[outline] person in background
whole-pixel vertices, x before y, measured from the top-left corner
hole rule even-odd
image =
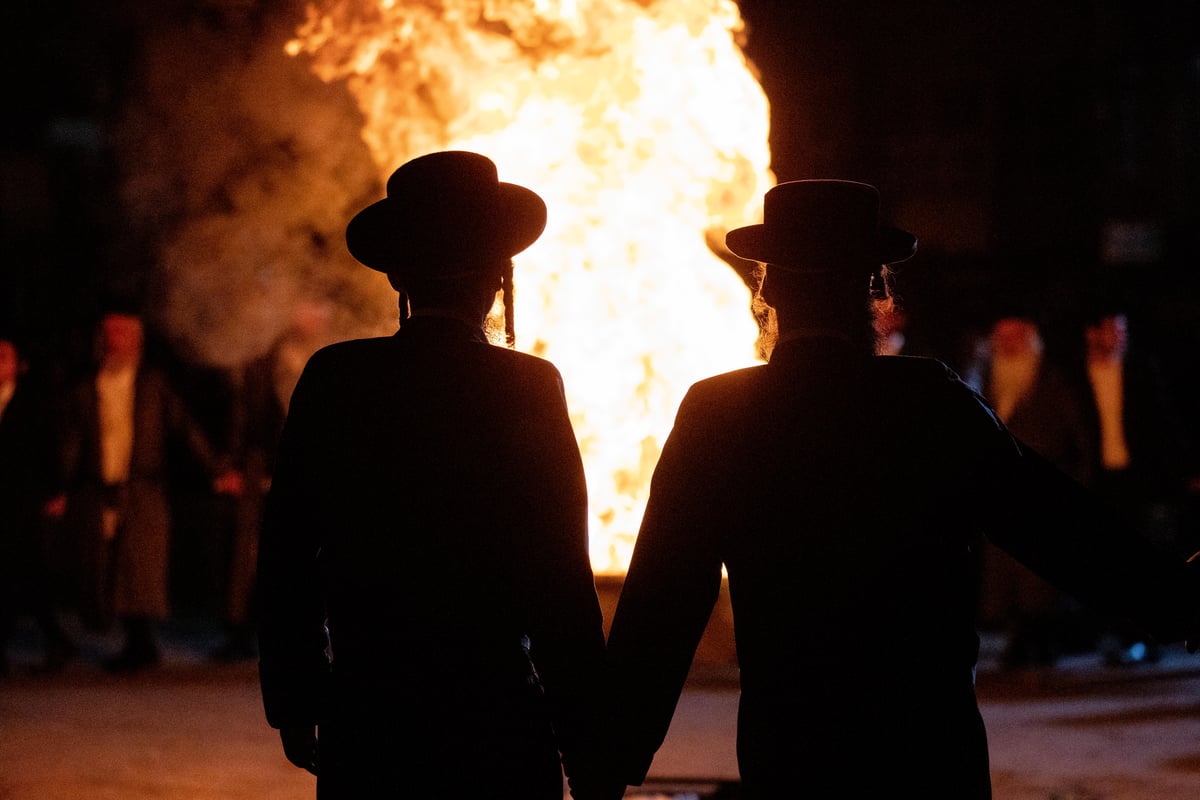
[[[219,457],[162,368],[144,359],[145,329],[139,308],[120,299],[103,310],[98,325],[98,360],[93,370],[75,386],[69,397],[63,434],[66,518],[79,541],[83,566],[82,611],[87,627],[106,631],[115,619],[120,625],[122,640],[118,653],[105,661],[105,669],[117,673],[136,672],[159,664],[161,654],[154,626],[169,617],[169,556],[171,512],[168,494],[168,464],[171,441],[180,441],[210,472],[216,492],[236,491],[241,478]]]
[[[365,266],[384,273],[400,297],[400,330],[391,336],[335,343],[310,358],[293,392],[268,497],[259,553],[260,679],[267,722],[279,730],[285,757],[315,774],[321,800],[374,797],[503,798],[562,800],[564,772],[572,788],[597,768],[591,740],[597,735],[605,634],[588,551],[588,505],[582,462],[557,368],[540,358],[491,343],[487,319],[498,297],[512,297],[512,258],[540,237],[547,219],[542,198],[525,187],[499,181],[494,162],[474,152],[442,151],[415,158],[392,172],[385,197],[361,210],[346,227],[347,249]],[[506,333],[514,331],[511,305],[506,303]]]
[[[693,657],[727,573],[740,678],[737,743],[742,795],[749,800],[797,796],[797,785],[831,787],[848,797],[916,796],[978,800],[991,797],[986,733],[973,688],[980,642],[975,622],[977,579],[973,550],[981,534],[1066,591],[1105,610],[1126,610],[1164,643],[1200,634],[1200,574],[1182,559],[1161,551],[1118,523],[1093,494],[1009,431],[986,401],[940,361],[931,358],[878,356],[870,296],[888,291],[889,265],[914,254],[915,236],[879,222],[879,194],[873,186],[844,180],[783,182],[766,193],[764,222],[730,231],[726,242],[735,254],[767,264],[760,292],[775,313],[778,336],[768,362],[699,381],[685,395],[653,476],[649,499],[607,641],[611,692],[607,768],[596,780],[596,797],[618,798],[643,781],[668,729]]]
[[[1182,512],[1196,482],[1194,453],[1169,383],[1160,362],[1147,346],[1131,346],[1129,313],[1119,297],[1106,295],[1095,297],[1085,311],[1083,331],[1089,419],[1097,433],[1096,488],[1131,527],[1156,544],[1183,554],[1190,544],[1179,529]],[[1128,666],[1159,661],[1161,644],[1145,638],[1136,627],[1123,622],[1105,631],[1100,643],[1105,662],[1113,666]]]
[[[291,395],[305,363],[321,347],[333,341],[330,334],[332,305],[327,298],[313,297],[299,301],[292,316],[292,322],[267,352],[249,361],[232,375],[232,414],[230,452],[242,479],[241,490],[231,501],[232,510],[228,533],[225,579],[224,639],[210,654],[212,659],[223,662],[254,658],[257,654],[254,599],[259,539],[264,503],[269,490],[276,449],[286,416]]]
[[[31,371],[14,334],[0,330],[0,675],[9,674],[8,650],[21,614],[30,615],[41,637],[43,656],[39,671],[58,672],[77,652],[77,647],[61,625],[57,615],[54,572],[48,560],[47,528],[61,513],[58,454],[59,448],[53,399],[46,384]]]
[[[1003,308],[993,321],[985,347],[968,380],[981,392],[1008,429],[1035,451],[1083,485],[1090,485],[1094,478],[1094,454],[1098,445],[1086,413],[1086,398],[1070,380],[1064,367],[1046,353],[1041,324],[1027,301],[1019,301]],[[992,543],[986,541],[980,551],[982,573],[980,627],[999,630],[1007,638],[1000,662],[1009,669],[1054,666],[1065,653],[1088,648],[1094,644],[1094,633],[1077,601]]]

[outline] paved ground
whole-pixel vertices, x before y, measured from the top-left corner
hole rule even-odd
[[[1200,797],[1200,658],[1172,648],[1159,665],[1126,669],[1105,668],[1097,655],[1076,656],[1054,669],[1014,675],[990,671],[981,672],[977,685],[982,709],[989,732],[995,800],[1190,800]]]
[[[212,631],[181,629],[165,631],[166,661],[158,670],[133,677],[107,676],[97,665],[115,644],[104,637],[85,637],[82,657],[57,676],[29,675],[31,654],[18,653],[13,675],[0,682],[0,800],[312,800],[314,779],[284,762],[274,733],[263,722],[253,662],[211,666],[202,655],[216,639]],[[1108,670],[1093,656],[1075,656],[1053,671],[1011,676],[988,669],[987,652],[979,680],[979,694],[990,731],[996,800],[1182,800],[1200,797],[1200,657],[1172,650],[1160,665],[1134,670]],[[722,665],[707,665],[684,696],[668,741],[655,761],[653,790],[661,797],[706,797],[725,780],[736,780],[732,736],[736,700],[735,673]],[[688,776],[705,780],[686,786],[664,781]]]

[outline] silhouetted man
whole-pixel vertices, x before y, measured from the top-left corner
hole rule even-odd
[[[1187,566],[1114,527],[1078,485],[1013,438],[981,398],[937,359],[877,356],[869,294],[884,293],[890,265],[914,253],[915,237],[878,222],[878,193],[870,185],[840,181],[800,181],[780,184],[765,195],[765,222],[729,232],[726,243],[735,255],[767,264],[761,296],[773,308],[779,333],[768,363],[703,380],[688,390],[662,454],[608,641],[615,694],[610,776],[622,783],[641,784],[665,733],[727,568],[740,672],[737,753],[745,798],[795,797],[814,784],[848,797],[986,798],[991,795],[985,731],[974,694],[976,578],[971,551],[979,530],[1060,585],[1107,607],[1131,610],[1166,642],[1197,632],[1197,582]]]
[[[7,653],[19,616],[29,614],[41,635],[44,658],[41,668],[53,673],[78,651],[57,618],[54,588],[58,572],[49,560],[47,531],[52,518],[62,513],[53,509],[60,491],[59,445],[52,395],[44,379],[35,379],[18,346],[17,337],[0,330],[0,676],[9,673]]]
[[[401,295],[402,324],[394,336],[337,343],[311,357],[292,396],[270,491],[260,549],[261,681],[268,722],[279,729],[287,758],[317,774],[321,799],[351,797],[509,797],[561,800],[564,770],[573,779],[585,769],[605,636],[588,553],[586,491],[579,449],[570,423],[560,375],[550,362],[490,343],[484,327],[499,290],[509,291],[510,259],[538,239],[547,220],[544,202],[527,188],[498,181],[494,163],[477,153],[440,152],[412,160],[391,174],[386,197],[361,211],[347,226],[347,247],[362,264],[385,273]]]

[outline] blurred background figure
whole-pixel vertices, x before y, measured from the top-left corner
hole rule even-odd
[[[251,360],[233,373],[230,453],[243,480],[239,493],[231,498],[225,545],[224,616],[225,638],[210,654],[214,660],[227,661],[255,658],[257,654],[254,613],[255,580],[259,535],[264,501],[270,486],[277,443],[285,421],[291,394],[308,358],[323,346],[335,340],[330,328],[334,306],[326,297],[300,299],[294,311],[291,324],[267,352]]]
[[[0,330],[0,675],[9,674],[8,648],[22,614],[31,617],[40,635],[44,658],[40,670],[52,672],[60,670],[78,651],[58,620],[54,589],[57,583],[49,560],[48,525],[61,514],[56,423],[53,413],[53,399],[47,385],[38,380],[23,357],[14,334]]]
[[[1128,305],[1115,292],[1091,298],[1085,308],[1082,329],[1088,417],[1098,443],[1094,485],[1130,527],[1155,544],[1185,557],[1195,550],[1195,541],[1183,534],[1180,523],[1196,473],[1195,451],[1159,357],[1147,346],[1131,346]],[[1126,625],[1106,632],[1100,642],[1106,663],[1117,667],[1160,660],[1160,646],[1137,635]]]
[[[1093,483],[1095,437],[1086,412],[1085,397],[1069,379],[1065,367],[1047,354],[1042,331],[1043,323],[1026,299],[1016,301],[998,312],[965,379],[988,400],[1008,428],[1035,451],[1086,487]],[[1094,633],[1087,630],[1080,604],[996,547],[985,541],[981,554],[981,591],[979,615],[981,628],[1003,632],[1007,638],[1001,661],[1008,668],[1052,666],[1067,651],[1094,647]]]
[[[81,614],[85,626],[102,632],[119,620],[123,641],[119,652],[104,663],[111,672],[132,672],[156,665],[161,658],[154,625],[169,616],[170,509],[168,464],[174,441],[184,446],[214,475],[214,488],[223,492],[236,488],[237,474],[223,471],[206,436],[170,383],[167,373],[144,358],[146,332],[138,307],[123,301],[106,308],[99,321],[97,364],[72,391],[64,427],[64,472],[67,482],[67,517],[79,543],[82,561]]]

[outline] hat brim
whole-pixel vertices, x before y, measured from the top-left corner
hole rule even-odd
[[[782,241],[774,229],[770,229],[764,224],[757,224],[730,230],[726,236],[726,247],[738,257],[765,263],[786,265],[817,261],[824,262],[837,257],[838,253],[823,249],[819,242],[813,242],[806,247],[798,248],[795,241]],[[917,239],[912,233],[898,228],[881,226],[878,230],[873,247],[867,242],[863,252],[875,265],[899,263],[913,256],[917,248]]]
[[[382,199],[364,208],[350,220],[346,232],[347,248],[353,257],[367,267],[384,273],[401,272],[406,265],[429,258],[469,258],[473,261],[495,258],[510,258],[532,245],[543,233],[547,219],[546,205],[538,194],[522,186],[501,182],[497,187],[494,206],[476,211],[469,220],[424,220],[418,210],[389,198]]]

